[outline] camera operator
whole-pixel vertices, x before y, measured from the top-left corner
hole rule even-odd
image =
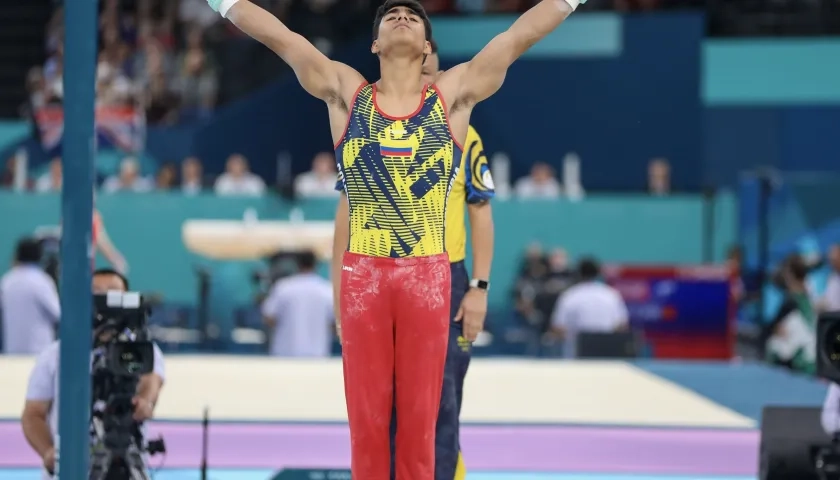
[[[806,280],[811,268],[801,255],[790,255],[783,263],[774,281],[784,293],[784,299],[773,320],[765,330],[767,356],[771,363],[802,372],[813,373],[815,369],[816,351],[816,312],[808,291]]]
[[[21,421],[24,434],[31,447],[42,458],[45,471],[42,476],[45,480],[51,478],[55,468],[55,444],[54,440],[58,427],[58,382],[59,342],[54,342],[43,352],[38,357],[30,375],[25,405]],[[154,372],[140,377],[136,394],[132,402],[134,406],[134,420],[140,423],[151,418],[164,381],[165,373],[164,359],[158,346],[154,344]],[[110,291],[127,291],[129,287],[127,279],[115,270],[101,269],[93,272],[92,289],[94,294],[104,294]]]

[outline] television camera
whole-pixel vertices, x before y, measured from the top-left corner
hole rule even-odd
[[[834,383],[840,384],[840,312],[826,312],[819,316],[817,326],[817,375]],[[826,444],[815,446],[815,469],[819,480],[840,480],[840,424],[838,430],[834,432],[830,444]],[[836,407],[840,412],[840,403]]]
[[[93,317],[94,349],[92,375],[92,410],[91,421],[92,453],[89,480],[149,480],[144,456],[165,453],[165,447],[162,437],[146,442],[142,426],[133,419],[134,408],[132,401],[136,393],[141,376],[152,372],[154,367],[154,349],[147,324],[149,309],[140,293],[112,291],[106,294],[94,296]]]

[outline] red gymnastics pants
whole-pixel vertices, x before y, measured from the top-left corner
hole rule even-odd
[[[397,480],[434,480],[435,458],[435,434],[448,342],[451,284],[448,254],[425,257],[395,258],[365,256],[346,252],[343,257],[340,298],[340,313],[345,391],[351,438],[351,468],[353,480],[390,480],[390,428],[392,409],[396,404],[397,420],[395,468]]]

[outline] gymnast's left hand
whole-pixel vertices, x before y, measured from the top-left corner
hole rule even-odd
[[[479,334],[483,329],[487,311],[487,291],[475,288],[470,288],[464,296],[454,321],[462,322],[463,337],[470,342],[474,342]]]

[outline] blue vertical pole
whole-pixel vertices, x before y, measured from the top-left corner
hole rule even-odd
[[[91,287],[91,265],[88,254],[91,238],[93,191],[95,69],[97,53],[97,0],[75,0],[65,2],[65,25],[63,89],[64,127],[62,143],[63,154],[62,223],[60,286],[62,315],[60,325],[59,406],[59,479],[82,480],[87,478],[90,450],[88,433],[91,403],[90,365],[92,308]]]

